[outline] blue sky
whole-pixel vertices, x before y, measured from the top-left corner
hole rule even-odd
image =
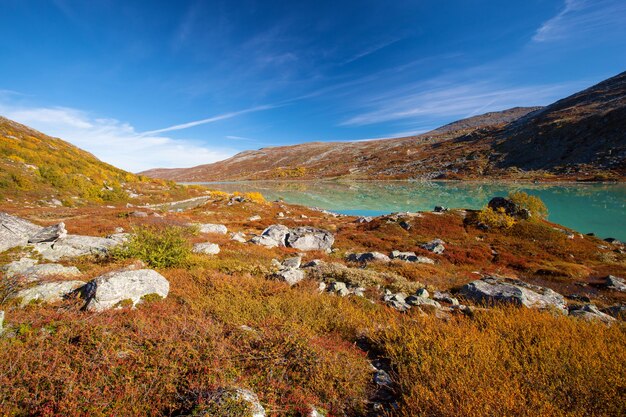
[[[626,2],[622,0],[560,0],[306,1],[250,1],[0,0],[0,114],[67,140],[120,167],[134,171],[150,168],[191,166],[223,159],[242,150],[312,141],[339,141],[402,136],[423,132],[460,118],[516,106],[543,105],[626,70]]]

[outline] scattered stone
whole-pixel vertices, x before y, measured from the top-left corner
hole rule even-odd
[[[221,224],[200,224],[198,225],[199,229],[199,232],[202,233],[226,234],[228,230],[226,226]]]
[[[61,281],[59,282],[50,282],[42,283],[33,287],[24,289],[17,292],[14,298],[21,300],[19,304],[23,307],[34,301],[38,301],[48,303],[54,303],[62,300],[64,296],[85,285],[85,282],[81,281]]]
[[[356,262],[365,263],[374,261],[383,262],[390,262],[391,259],[386,255],[378,252],[366,252],[364,253],[355,253],[347,255],[347,260],[352,262]]]
[[[294,257],[288,258],[284,260],[283,261],[281,265],[284,268],[291,268],[295,269],[300,268],[302,259],[302,257],[298,256]]]
[[[282,218],[286,217],[284,216],[286,215],[282,212],[279,212],[277,216],[277,217]]]
[[[320,265],[324,262],[318,259],[313,259],[315,260],[312,260],[303,265],[302,268],[312,268]]]
[[[568,299],[586,303],[590,303],[592,301],[591,300],[588,296],[576,294],[571,294],[565,297],[569,298]]]
[[[324,411],[315,407],[311,407],[311,408],[307,416],[308,417],[326,417],[327,415],[328,414]],[[0,330],[1,332],[1,328]]]
[[[4,311],[0,311],[0,336],[3,332],[3,327],[5,315],[5,313]]]
[[[626,292],[626,280],[623,278],[618,277],[610,275],[606,277],[605,278],[605,284],[604,284],[606,288],[616,290],[622,292]]]
[[[319,282],[318,287],[318,291],[320,292],[324,292],[326,290],[327,286],[327,284],[326,283],[322,281],[323,282]]]
[[[435,291],[432,298],[437,301],[442,302],[443,302],[456,306],[460,305],[460,304],[457,298],[453,297],[448,293]]]
[[[256,221],[260,221],[262,219],[260,215],[255,215],[248,218],[248,221],[252,221],[250,222]]]
[[[131,233],[113,233],[115,234],[108,235],[107,238],[116,241],[120,243],[125,243],[129,241],[131,237]]]
[[[238,232],[236,233],[231,233],[231,240],[236,241],[242,243],[247,243],[246,236],[243,232]]]
[[[488,304],[501,303],[507,303],[530,308],[535,308],[544,309],[553,308],[560,312],[567,313],[566,305],[564,297],[551,289],[529,284],[519,280],[510,278],[486,277],[479,280],[474,281],[463,286],[460,291],[461,295],[475,302]]]
[[[34,250],[40,254],[44,259],[52,261],[57,261],[63,258],[71,258],[88,255],[95,255],[100,256],[104,255],[113,247],[118,246],[121,242],[117,240],[98,237],[74,235],[67,235],[67,236],[54,242],[47,242],[37,243],[33,245]]]
[[[623,245],[623,243],[617,239],[610,237],[605,239],[604,240],[604,241],[613,245],[619,246]]]
[[[304,279],[305,277],[304,271],[299,269],[291,268],[287,268],[278,271],[274,275],[274,277],[289,284],[291,286],[295,285]]]
[[[617,304],[612,306],[604,308],[601,311],[617,319],[626,320],[626,304]]]
[[[125,232],[125,229],[122,227],[116,227],[114,230],[114,234],[120,234]]]
[[[406,304],[410,305],[411,306],[420,306],[427,305],[432,306],[437,308],[441,308],[441,307],[440,303],[434,300],[429,298],[416,295],[411,295],[405,299]]]
[[[203,243],[198,243],[194,244],[192,251],[194,253],[211,255],[215,255],[219,253],[220,253],[220,249],[219,245],[214,243],[209,242],[205,242]]]
[[[46,227],[42,229],[33,235],[28,239],[28,243],[52,242],[64,237],[67,236],[67,232],[65,228],[65,224],[62,222],[52,226]]]
[[[400,227],[407,231],[409,231],[412,227],[412,225],[408,222],[403,220],[398,223]]]
[[[364,223],[368,223],[372,221],[373,220],[372,217],[367,216],[363,216],[356,219],[355,222],[360,224]]]
[[[154,270],[146,269],[140,269],[138,270],[123,270],[111,272],[96,278],[83,287],[81,292],[83,296],[87,301],[85,309],[91,311],[102,311],[113,308],[123,306],[127,303],[134,307],[141,301],[142,297],[154,294],[162,298],[166,298],[169,292],[169,282],[164,277]]]
[[[390,306],[395,309],[402,312],[408,311],[410,309],[410,305],[406,301],[407,296],[402,293],[398,293],[394,294],[387,292],[383,297],[383,301]]]
[[[429,292],[424,288],[421,288],[416,291],[414,295],[418,297],[420,297],[429,298],[430,296]]]
[[[134,211],[129,214],[131,217],[142,218],[148,217],[148,213],[147,212],[139,211]]]
[[[24,246],[28,243],[29,238],[37,233],[43,228],[23,219],[4,213],[0,213],[0,253],[15,247]]]
[[[444,247],[445,242],[440,239],[435,239],[431,241],[420,246],[422,248],[436,254],[442,254],[445,250],[445,245]]]
[[[265,229],[260,236],[256,236],[251,239],[251,242],[260,245],[270,248],[286,245],[286,238],[290,231],[288,227],[283,225],[277,224],[276,225],[272,225]]]
[[[339,282],[338,280],[337,282],[333,282],[328,286],[328,290],[335,293],[340,296],[344,297],[350,294],[350,291],[348,290],[347,285],[343,282]]]
[[[23,276],[27,270],[38,264],[38,261],[31,258],[25,257],[18,260],[5,265],[1,269],[4,273],[7,278],[12,278],[16,276]]]
[[[606,324],[609,324],[615,321],[616,319],[609,315],[600,311],[595,305],[591,304],[586,304],[582,306],[571,306],[569,310],[569,315],[575,317],[581,318],[585,320],[591,321],[598,320]]]
[[[443,206],[435,206],[434,208],[434,212],[439,213],[447,212],[449,209],[447,207]]]
[[[290,230],[287,236],[286,241],[287,246],[305,251],[316,250],[330,250],[334,242],[334,237],[332,233],[321,229],[306,226],[304,227],[300,227]]]
[[[407,262],[421,263],[428,264],[434,264],[435,261],[427,257],[422,256],[418,256],[413,252],[406,252],[394,251],[390,254],[392,259],[398,259]]]

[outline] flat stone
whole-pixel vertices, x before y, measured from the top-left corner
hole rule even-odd
[[[66,236],[67,236],[67,232],[65,228],[65,224],[62,222],[55,225],[43,228],[29,238],[28,243],[53,242]]]
[[[201,233],[226,234],[228,230],[226,226],[221,224],[199,224],[198,226],[200,234]]]
[[[304,227],[300,227],[290,230],[287,236],[286,242],[287,246],[305,251],[316,250],[326,250],[331,249],[334,242],[334,238],[333,234],[325,230],[306,226]]]
[[[62,300],[64,296],[85,285],[85,282],[81,281],[61,281],[57,282],[50,282],[42,283],[32,287],[21,290],[13,297],[21,300],[19,305],[25,306],[34,301],[38,301],[48,303],[54,303]]]
[[[566,303],[564,297],[551,289],[529,284],[519,280],[510,278],[488,277],[465,284],[460,290],[460,294],[474,302],[490,304],[505,303],[532,308],[544,309],[553,308],[563,313],[567,314]]]
[[[255,215],[250,217],[249,216],[248,221],[260,221],[262,219],[260,215]]]
[[[197,243],[193,245],[193,247],[192,251],[195,253],[201,254],[214,255],[220,253],[220,248],[218,244],[216,244],[209,242],[205,242],[203,243]]]
[[[600,311],[595,305],[591,304],[587,304],[582,306],[572,306],[569,311],[569,315],[575,317],[590,321],[600,321],[604,323],[609,324],[615,321],[615,318],[605,313]]]
[[[90,311],[102,311],[120,306],[126,301],[130,301],[131,305],[134,306],[138,304],[144,296],[155,294],[165,299],[169,292],[169,282],[160,274],[154,270],[146,269],[140,269],[138,270],[123,270],[111,272],[96,278],[88,283],[83,290],[83,297],[87,299],[86,309]]]
[[[15,247],[25,246],[28,242],[29,238],[37,233],[43,228],[28,221],[15,216],[10,215],[6,213],[0,213],[0,253]]]
[[[282,261],[281,266],[284,268],[296,268],[294,269],[300,268],[301,265],[302,257],[298,256],[294,257],[291,257],[286,259]]]
[[[435,291],[432,298],[437,301],[452,304],[453,306],[457,306],[460,304],[457,298],[451,296],[450,294],[442,292]]]
[[[247,241],[246,236],[245,234],[241,232],[236,232],[238,233],[231,233],[231,240],[236,241],[242,243],[246,243]]]
[[[53,242],[47,242],[37,243],[33,245],[34,250],[40,254],[44,259],[52,261],[57,261],[64,258],[71,258],[88,255],[93,255],[100,256],[104,255],[112,248],[121,244],[119,240],[98,237],[74,235],[67,235],[66,237]]]
[[[413,306],[422,306],[427,305],[432,306],[437,308],[441,308],[441,307],[440,303],[430,298],[413,295],[408,297],[407,297],[405,301],[408,305]]]
[[[299,269],[291,268],[286,268],[288,269],[283,269],[279,271],[274,274],[274,278],[285,282],[292,286],[302,281],[305,277],[304,271]]]
[[[376,261],[381,262],[390,262],[391,259],[386,255],[379,252],[366,252],[364,253],[354,253],[347,256],[348,261],[364,263]]]

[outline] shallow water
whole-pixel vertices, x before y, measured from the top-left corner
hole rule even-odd
[[[482,208],[493,196],[505,196],[512,191],[523,191],[540,197],[549,208],[549,220],[563,225],[583,233],[593,232],[600,237],[613,237],[626,242],[626,184],[569,184],[565,185],[521,184],[501,184],[470,182],[391,182],[387,181],[361,182],[341,182],[327,181],[305,182],[271,182],[240,182],[206,183],[210,188],[229,192],[239,191],[244,192],[257,191],[262,193],[267,200],[275,200],[280,198],[289,203],[318,207],[344,214],[372,216],[402,211],[417,211],[432,210],[435,204],[453,208]]]

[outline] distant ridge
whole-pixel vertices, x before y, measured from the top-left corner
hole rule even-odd
[[[192,182],[231,180],[297,179],[343,178],[348,179],[479,179],[502,178],[516,179],[623,180],[626,173],[626,71],[585,90],[558,101],[546,107],[518,107],[498,112],[492,112],[457,121],[421,135],[403,138],[355,142],[318,142],[268,148],[242,152],[224,161],[182,169],[153,169],[142,173],[150,177]]]

